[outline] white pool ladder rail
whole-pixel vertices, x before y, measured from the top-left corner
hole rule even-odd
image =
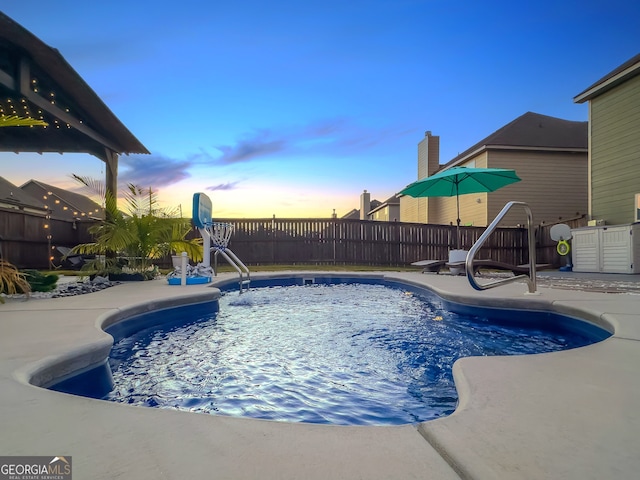
[[[503,208],[493,221],[470,249],[467,255],[465,264],[467,278],[472,287],[477,290],[485,290],[524,279],[528,287],[526,294],[534,295],[538,294],[536,287],[536,256],[535,237],[533,227],[533,216],[530,207],[525,202],[515,201],[509,201]],[[527,217],[528,247],[529,255],[529,275],[524,274],[483,284],[479,284],[474,277],[473,261],[477,252],[497,227],[499,223],[509,210],[515,206],[520,206],[525,210]]]
[[[217,258],[219,254],[239,273],[239,287],[240,293],[243,293],[244,289],[249,290],[251,280],[250,277],[250,272],[248,268],[234,253],[230,248],[220,248],[215,246],[210,248],[213,252],[215,249],[214,258],[214,275],[217,275]]]
[[[217,262],[219,254],[235,269],[239,276],[239,287],[240,293],[250,288],[250,272],[248,268],[228,246],[231,237],[235,229],[233,224],[222,222],[215,222],[211,221],[204,223],[204,227],[198,227],[203,239],[203,264],[211,267],[211,252],[214,252],[213,259],[213,274],[217,277]]]

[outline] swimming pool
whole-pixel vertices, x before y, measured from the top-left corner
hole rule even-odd
[[[114,386],[106,395],[94,392],[91,396],[129,404],[216,414],[288,421],[345,425],[381,425],[415,423],[448,415],[456,408],[457,396],[451,373],[452,362],[463,356],[547,352],[582,346],[605,338],[610,334],[588,323],[551,313],[475,308],[470,316],[450,312],[440,298],[422,288],[378,279],[320,278],[273,279],[243,295],[230,291],[216,304],[205,304],[145,314],[114,325],[108,330],[116,340],[109,363]],[[69,391],[69,384],[56,389]]]

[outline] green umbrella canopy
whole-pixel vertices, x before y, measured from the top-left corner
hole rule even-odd
[[[451,197],[456,196],[457,216],[457,224],[458,230],[460,224],[459,195],[472,193],[491,192],[521,180],[514,170],[506,169],[484,168],[452,167],[415,182],[404,188],[399,194],[415,197]],[[459,231],[456,244],[459,249]]]
[[[415,182],[404,188],[399,194],[415,197],[450,197],[469,193],[492,192],[503,187],[521,180],[514,170],[505,169],[485,168],[452,167]]]

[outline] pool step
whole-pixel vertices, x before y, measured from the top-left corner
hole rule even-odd
[[[243,293],[244,289],[243,287],[246,286],[246,290],[248,291],[250,287],[250,282],[251,282],[250,278],[248,278],[243,280],[242,280],[238,283],[240,283],[240,293]]]

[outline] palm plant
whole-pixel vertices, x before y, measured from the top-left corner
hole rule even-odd
[[[26,126],[48,126],[48,123],[42,120],[36,119],[29,117],[21,117],[14,115],[0,115],[0,127]]]
[[[28,295],[31,290],[29,283],[26,278],[25,274],[20,272],[14,265],[0,258],[0,293],[13,294],[24,293]],[[0,303],[4,303],[4,298],[0,295]]]
[[[77,245],[72,249],[72,253],[105,255],[109,257],[119,256],[126,258],[130,271],[142,273],[150,271],[153,267],[153,260],[162,258],[172,251],[186,251],[190,258],[200,262],[202,258],[202,247],[199,240],[186,238],[191,228],[190,220],[177,217],[177,210],[159,208],[156,193],[151,188],[147,189],[129,183],[124,196],[125,211],[121,211],[117,205],[117,199],[109,192],[101,190],[100,193],[104,192],[105,218],[102,222],[91,227],[89,231],[94,237],[94,242]],[[95,189],[99,184],[93,180],[74,175],[75,179],[87,187]],[[116,262],[108,260],[104,268],[112,271],[118,268]],[[92,268],[97,269],[95,263]]]

